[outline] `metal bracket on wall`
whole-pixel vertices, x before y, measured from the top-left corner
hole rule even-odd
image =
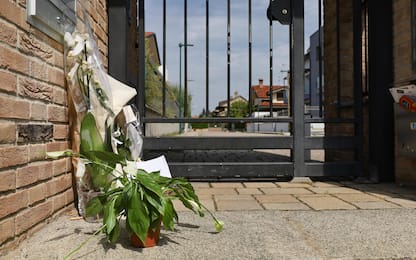
[[[268,8],[267,9],[267,16],[270,21],[278,21],[283,25],[290,25],[292,22],[292,15],[291,0],[271,0],[271,1]]]

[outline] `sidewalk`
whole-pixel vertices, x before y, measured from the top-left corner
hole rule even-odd
[[[394,184],[358,184],[350,182],[339,183],[315,182],[310,184],[298,183],[246,182],[248,183],[193,183],[201,199],[208,207],[214,210],[216,215],[226,223],[223,233],[215,234],[212,221],[209,217],[201,218],[178,206],[180,224],[176,225],[176,232],[162,230],[159,246],[146,249],[133,249],[129,243],[127,234],[123,234],[119,242],[114,245],[107,244],[102,234],[95,237],[75,255],[73,259],[398,259],[416,259],[416,190],[402,187]],[[0,259],[61,259],[67,253],[78,245],[99,227],[99,223],[90,223],[74,219],[75,211],[62,216],[22,243],[20,247]]]

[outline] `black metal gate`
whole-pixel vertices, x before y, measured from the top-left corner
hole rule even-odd
[[[319,79],[319,95],[315,113],[305,113],[305,103],[311,107],[310,98],[305,97],[305,67],[304,38],[304,0],[270,1],[269,17],[273,20],[278,19],[288,24],[290,33],[290,59],[289,98],[288,117],[276,116],[273,110],[272,94],[273,90],[273,37],[271,29],[269,38],[270,76],[269,81],[270,115],[266,117],[253,116],[252,106],[248,117],[230,117],[231,104],[230,69],[233,64],[230,58],[230,0],[227,0],[227,32],[227,69],[227,82],[226,115],[222,117],[211,117],[209,113],[209,70],[209,21],[210,0],[205,0],[206,16],[206,60],[201,62],[206,68],[206,114],[198,118],[191,118],[188,114],[188,88],[187,69],[188,63],[187,0],[174,1],[176,5],[183,4],[184,12],[184,39],[181,47],[184,47],[184,93],[178,95],[184,99],[178,117],[166,117],[166,23],[170,21],[166,14],[167,5],[166,0],[161,0],[163,25],[162,42],[163,78],[162,90],[163,94],[161,116],[151,116],[147,111],[145,96],[146,83],[145,56],[145,30],[146,0],[138,0],[138,7],[138,103],[143,125],[158,124],[185,124],[206,123],[219,125],[248,124],[265,124],[286,123],[289,127],[289,135],[267,134],[263,135],[215,136],[145,136],[144,143],[145,157],[149,158],[161,154],[166,155],[173,175],[199,179],[210,178],[264,178],[314,176],[356,176],[362,173],[362,138],[363,134],[362,111],[362,94],[361,19],[361,0],[352,0],[354,15],[353,59],[354,65],[353,81],[355,86],[353,103],[354,111],[352,117],[345,117],[339,113],[328,113],[325,109],[324,92],[331,88],[336,90],[341,98],[341,86],[323,86],[322,43],[322,0],[315,0],[319,8],[319,43],[317,47]],[[352,135],[330,135],[326,129],[321,137],[311,135],[311,124],[322,123],[326,126],[348,125],[354,129]],[[249,102],[254,98],[251,93],[252,81],[252,34],[251,17],[252,0],[247,0],[248,10],[248,42]],[[324,160],[315,160],[310,154],[316,151],[325,152]],[[328,160],[331,153],[350,154],[333,161]],[[286,151],[286,154],[274,153],[272,151]],[[339,45],[340,36],[338,29],[337,40]],[[270,28],[276,23],[270,20]],[[338,75],[342,64],[338,64]],[[341,101],[334,108],[339,109]],[[268,6],[264,6],[264,16]],[[337,25],[339,25],[339,18],[337,14]]]

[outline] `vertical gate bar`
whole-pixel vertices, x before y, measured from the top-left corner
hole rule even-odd
[[[340,41],[340,0],[336,0],[336,38],[337,66],[337,103],[336,101],[337,117],[340,118],[341,116],[340,106],[341,104],[341,68]]]
[[[269,79],[270,83],[269,90],[269,105],[270,117],[273,117],[273,100],[272,96],[273,88],[273,24],[271,20],[270,19],[269,26]]]
[[[252,114],[252,93],[251,89],[252,85],[252,0],[248,0],[248,20],[249,18],[248,25],[248,37],[249,43],[248,41],[249,57],[249,77],[248,81],[249,81],[248,87],[249,93],[249,116],[253,115]]]
[[[291,86],[293,89],[293,117],[294,153],[294,177],[305,176],[305,152],[304,148],[305,140],[304,95],[304,0],[294,0],[292,6],[293,15],[292,26],[292,49],[291,53],[292,57],[292,65],[293,73]]]
[[[231,22],[230,7],[230,0],[227,0],[227,117],[230,117],[230,109],[231,111],[230,102],[230,87],[231,83],[230,74],[231,56],[230,58],[231,42],[231,30],[230,26]]]
[[[205,116],[208,117],[209,115],[209,0],[206,0],[206,73],[206,97],[205,112]]]
[[[145,20],[145,11],[144,13],[145,5],[145,0],[138,0],[139,7],[138,14],[138,26],[137,30],[138,38],[138,51],[137,49],[138,55],[137,59],[138,67],[137,81],[138,83],[137,94],[135,99],[136,105],[139,111],[141,118],[140,122],[143,124],[143,118],[146,116],[145,111],[145,86],[146,82],[145,75]],[[143,134],[145,134],[145,127],[142,127],[143,131]]]
[[[163,109],[162,107],[163,112],[162,113],[163,117],[166,117],[166,0],[163,0],[163,51],[163,83],[162,91],[163,91],[162,95],[163,95],[162,99],[162,103]]]
[[[318,21],[318,30],[319,46],[318,51],[319,63],[318,65],[319,73],[319,117],[323,117],[323,99],[322,80],[322,42],[321,37],[322,37],[321,33],[322,21],[322,0],[318,0],[319,7],[318,16],[319,16]]]
[[[188,82],[187,73],[188,65],[188,61],[187,56],[188,58],[187,51],[188,42],[187,35],[187,0],[184,0],[184,100],[184,112],[183,110],[184,117],[187,117],[188,105],[188,98],[187,100],[188,94]]]
[[[354,76],[354,115],[356,120],[355,131],[355,137],[359,140],[355,155],[355,159],[360,162],[360,170],[362,169],[363,157],[363,112],[362,89],[362,36],[361,32],[362,28],[362,20],[361,0],[353,0],[353,62],[354,66],[353,70]]]

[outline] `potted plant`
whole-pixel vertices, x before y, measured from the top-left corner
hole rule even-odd
[[[161,223],[166,229],[174,230],[174,220],[179,220],[173,204],[172,200],[180,200],[184,206],[200,216],[204,217],[204,211],[208,212],[214,220],[215,229],[219,232],[223,229],[223,222],[219,221],[199,200],[190,182],[181,177],[169,178],[161,176],[158,171],[149,173],[136,167],[135,162],[127,161],[125,157],[108,151],[88,151],[87,155],[74,153],[70,150],[47,153],[52,158],[59,158],[63,156],[79,157],[96,168],[108,169],[113,178],[105,188],[102,194],[92,198],[86,205],[86,216],[102,215],[102,226],[98,231],[105,233],[108,241],[114,243],[118,240],[120,233],[120,220],[125,220],[127,230],[131,235],[131,241],[134,246],[147,247],[157,245]],[[77,247],[68,256],[76,252],[81,247]]]

